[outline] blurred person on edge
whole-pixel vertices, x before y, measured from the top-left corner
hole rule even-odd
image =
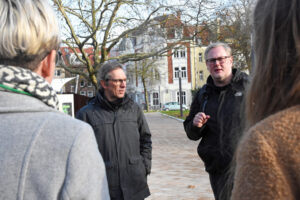
[[[55,92],[49,84],[54,75],[56,51],[59,47],[59,31],[55,14],[46,0],[1,0],[0,9],[0,106],[0,199],[48,200],[61,199],[68,199],[104,200],[109,199],[109,195],[104,163],[97,149],[97,145],[93,131],[89,125],[58,111],[58,100]]]
[[[300,199],[300,130],[300,11],[300,0],[259,0],[255,8],[253,20],[254,24],[254,37],[255,67],[253,72],[249,90],[246,95],[246,116],[245,114],[246,127],[245,132],[238,146],[236,154],[236,169],[232,194],[232,199],[235,200],[287,199],[292,200]]]

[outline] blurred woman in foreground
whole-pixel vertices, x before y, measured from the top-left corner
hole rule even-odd
[[[255,55],[255,68],[246,99],[246,132],[240,141],[236,156],[236,167],[234,185],[232,196],[232,200],[243,199],[253,199],[257,200],[262,199],[300,199],[300,128],[300,11],[300,0],[258,0],[254,13]]]

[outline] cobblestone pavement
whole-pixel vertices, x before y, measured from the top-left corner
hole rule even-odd
[[[150,189],[152,195],[145,200],[213,200],[213,194],[210,186],[208,174],[205,172],[203,163],[198,156],[196,150],[199,141],[192,141],[187,138],[183,128],[183,122],[163,115],[157,112],[158,113],[149,113],[145,114],[152,134],[153,149],[152,156],[152,171],[148,178],[148,182]]]

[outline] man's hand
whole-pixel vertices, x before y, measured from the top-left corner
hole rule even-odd
[[[210,117],[211,116],[204,114],[206,113],[200,112],[196,114],[193,120],[193,125],[200,128],[205,124]]]

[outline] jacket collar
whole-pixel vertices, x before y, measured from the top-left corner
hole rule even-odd
[[[244,87],[245,84],[248,80],[248,75],[246,73],[242,72],[239,70],[235,68],[233,68],[232,73],[233,75],[231,81],[228,85],[224,86],[225,87],[230,87],[234,89],[235,90],[239,90],[240,87]],[[218,88],[215,85],[211,76],[209,76],[207,80],[207,84],[208,86],[214,88]]]
[[[55,111],[59,112],[38,99],[32,96],[9,92],[4,90],[0,90],[0,113],[6,113],[35,112],[49,112],[47,111],[55,112]]]
[[[58,109],[58,98],[56,93],[48,82],[43,78],[39,75],[32,71],[21,67],[4,65],[0,65],[0,87],[4,89],[9,92],[25,95],[31,96],[38,99],[44,103],[48,106],[53,108]]]
[[[112,110],[116,110],[127,105],[131,101],[133,101],[127,96],[129,95],[125,94],[124,98],[120,99],[120,102],[115,103],[109,102],[107,98],[105,97],[104,92],[103,90],[99,90],[96,96],[91,101],[91,103],[97,104],[104,108]]]

